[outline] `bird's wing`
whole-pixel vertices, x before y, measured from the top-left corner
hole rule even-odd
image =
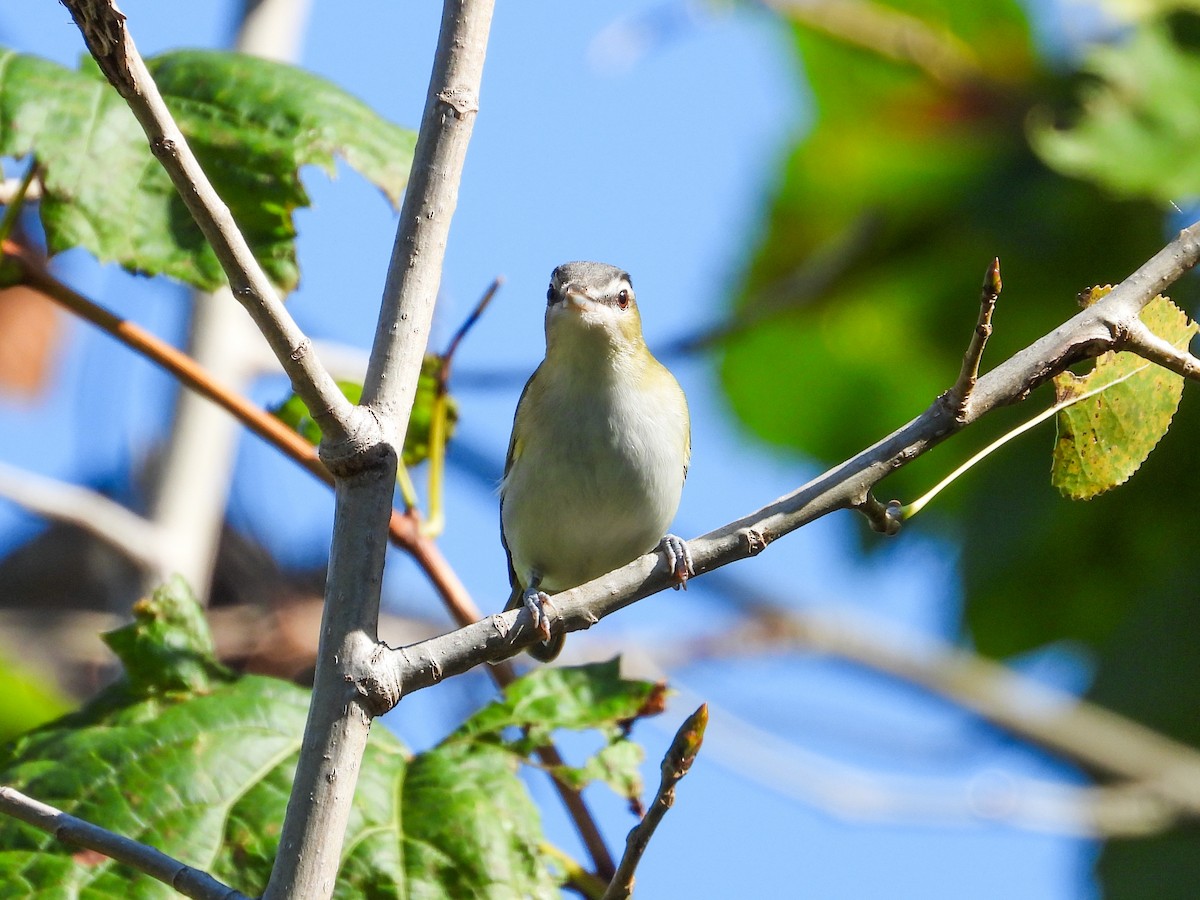
[[[514,413],[513,427],[507,452],[500,492],[500,510],[501,526],[500,530],[501,542],[505,552],[507,561],[510,585],[513,589],[513,594],[506,609],[512,608],[514,599],[519,602],[522,589],[512,563],[512,556],[504,534],[503,521],[504,490],[506,481],[514,461],[520,457],[523,448],[518,446],[517,435],[518,430],[517,425],[522,408],[523,402],[540,370],[540,366],[528,380],[523,388]]]

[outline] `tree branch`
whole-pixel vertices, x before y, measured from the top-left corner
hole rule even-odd
[[[1158,788],[1136,781],[1102,786],[1070,784],[1029,777],[1001,769],[962,778],[883,774],[841,761],[793,742],[719,707],[710,707],[710,723],[705,736],[705,758],[764,788],[845,821],[966,828],[999,823],[1036,832],[1100,838],[1143,837],[1161,833],[1191,817]],[[688,703],[699,700],[684,682],[671,679],[677,702]],[[637,651],[622,658],[632,664],[638,663]]]
[[[382,431],[379,448],[387,450],[387,458],[365,468],[356,464],[337,483],[335,519],[320,643],[310,709],[276,859],[264,900],[325,900],[333,891],[357,778],[372,718],[396,704],[401,689],[375,661],[381,649],[377,636],[378,607],[384,560],[385,526],[390,514],[396,464],[415,396],[419,372],[428,339],[445,246],[475,112],[492,13],[492,0],[446,0],[426,103],[364,389],[364,410]],[[337,472],[332,448],[323,445],[323,459]]]
[[[844,616],[808,615],[776,618],[772,627],[795,647],[836,656],[890,676],[920,686],[1037,745],[1069,759],[1093,771],[1132,782],[1160,798],[1161,803],[1194,818],[1200,817],[1200,751],[1109,710],[1023,677],[999,663],[926,637],[872,634],[872,630]]]
[[[957,380],[946,396],[946,401],[955,412],[957,418],[961,419],[977,382],[982,358],[988,340],[993,331],[992,318],[1002,288],[999,259],[995,258],[987,270],[981,291],[979,317],[967,350],[964,355],[962,366]]]
[[[151,150],[169,175],[185,205],[215,252],[234,294],[254,320],[331,445],[332,456],[338,460],[373,443],[370,417],[355,409],[317,359],[309,340],[286,310],[276,290],[259,265],[228,208],[211,185],[166,106],[126,26],[125,17],[111,0],[63,0],[105,76],[124,98],[148,137]]]
[[[676,734],[661,764],[661,779],[656,795],[644,817],[628,834],[625,853],[601,900],[625,900],[633,895],[634,873],[656,829],[674,802],[676,785],[689,771],[703,740],[708,720],[708,707],[704,703],[687,718]]]
[[[217,380],[202,366],[186,354],[135,323],[121,317],[74,290],[46,271],[42,262],[27,249],[8,239],[2,246],[4,256],[20,265],[23,281],[81,318],[93,324],[137,353],[165,370],[184,385],[222,408],[260,437],[280,450],[320,479],[331,485],[334,478],[319,458],[315,449],[303,437],[226,385]]]
[[[0,810],[63,841],[94,851],[146,874],[167,885],[185,896],[199,900],[250,900],[246,896],[202,871],[187,865],[151,847],[114,833],[26,796],[11,787],[0,785]]]
[[[416,378],[396,378],[400,368],[416,369],[426,349],[452,215],[456,207],[463,164],[478,109],[481,79],[493,9],[493,0],[446,0],[431,79],[382,299],[376,332],[364,385],[363,404],[375,412],[387,434],[397,444],[406,429],[416,390]]]
[[[155,573],[162,578],[166,577],[160,532],[152,523],[113,500],[93,490],[19,469],[0,462],[0,495],[41,516],[71,523],[115,547],[147,571]]]
[[[1130,322],[1120,345],[1122,349],[1132,352],[1175,373],[1192,380],[1200,380],[1200,360],[1185,349],[1179,348],[1150,330],[1139,318]]]
[[[1025,399],[1033,389],[1074,362],[1113,349],[1143,306],[1200,261],[1200,222],[1182,231],[1176,238],[1102,299],[980,378],[959,416],[938,399],[921,415],[886,438],[786,496],[746,516],[689,542],[697,575],[760,553],[769,543],[830,512],[864,504],[872,488],[885,477],[992,410]],[[410,646],[380,653],[379,664],[386,670],[374,676],[403,686],[403,693],[421,689],[486,661],[503,659],[539,639],[525,609],[491,616],[468,627]],[[605,616],[672,585],[671,573],[664,557],[652,552],[613,572],[552,598],[562,627],[568,632],[588,628]]]

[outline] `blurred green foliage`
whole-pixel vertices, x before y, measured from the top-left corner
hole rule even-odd
[[[0,656],[0,697],[4,698],[0,708],[0,742],[8,739],[65,713],[71,707],[67,699],[56,690],[10,659]]]

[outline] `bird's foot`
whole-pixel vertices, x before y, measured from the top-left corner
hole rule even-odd
[[[675,582],[674,589],[686,588],[688,579],[695,574],[693,561],[690,549],[686,541],[673,534],[667,534],[660,543],[659,548],[666,556]]]
[[[534,587],[530,587],[523,592],[522,603],[529,612],[534,626],[545,644],[551,641],[551,623],[557,612],[548,595]]]

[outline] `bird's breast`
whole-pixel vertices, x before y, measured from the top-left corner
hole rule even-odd
[[[502,524],[518,577],[523,580],[529,568],[542,572],[545,590],[563,590],[600,575],[653,549],[667,530],[678,506],[686,462],[687,426],[681,393],[642,391],[627,384],[587,386],[586,390],[571,390],[569,385],[549,385],[536,406],[537,413],[523,429],[522,453],[513,462],[502,488]]]

